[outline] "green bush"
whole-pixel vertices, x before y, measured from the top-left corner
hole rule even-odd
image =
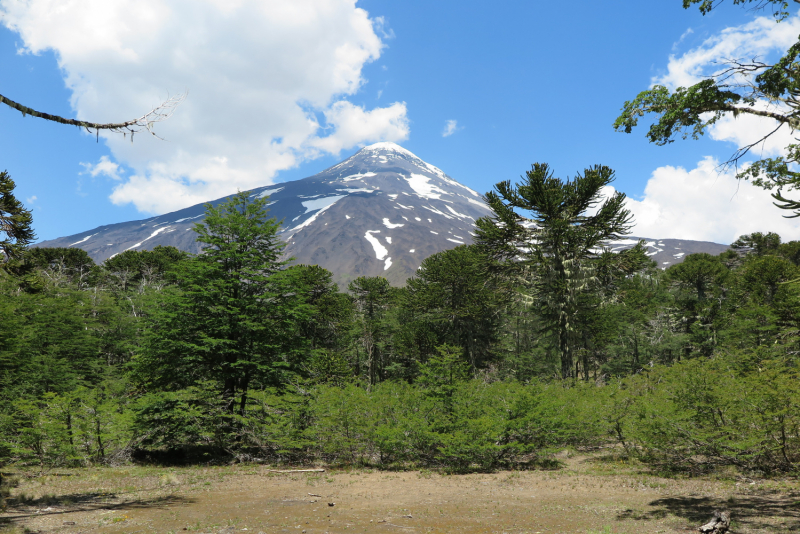
[[[683,362],[671,367],[658,368],[628,380],[619,402],[627,407],[622,418],[620,436],[630,444],[629,451],[645,461],[668,469],[701,472],[720,465],[731,465],[768,472],[795,470],[800,458],[800,393],[797,388],[798,373],[792,366],[780,361],[762,361],[752,370],[738,371],[735,359],[714,358]]]

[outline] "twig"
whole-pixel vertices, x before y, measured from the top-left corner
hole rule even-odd
[[[267,472],[282,473],[292,473],[315,472],[325,472],[325,469],[309,469],[287,470],[278,470],[270,469],[266,470]]]

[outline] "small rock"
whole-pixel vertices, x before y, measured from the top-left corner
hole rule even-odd
[[[74,521],[64,521],[63,524],[66,525],[74,525],[77,523]]]

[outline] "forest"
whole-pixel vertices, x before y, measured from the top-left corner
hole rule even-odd
[[[382,277],[356,277],[344,291],[333,282],[333,274],[316,265],[297,265],[281,257],[280,222],[270,218],[266,201],[240,193],[218,207],[207,206],[206,218],[194,227],[204,252],[193,256],[171,247],[125,251],[98,265],[80,248],[15,247],[6,239],[0,281],[0,464],[52,467],[149,463],[264,462],[279,465],[353,465],[386,468],[427,467],[459,472],[553,466],[553,453],[562,449],[611,445],[659,470],[697,474],[725,466],[762,474],[796,472],[800,456],[800,394],[797,387],[800,331],[800,243],[767,231],[740,236],[722,255],[694,254],[664,271],[647,258],[642,244],[617,254],[604,247],[608,240],[630,233],[633,222],[620,192],[603,201],[599,192],[615,178],[611,168],[595,166],[569,180],[557,179],[546,164],[534,164],[519,183],[501,182],[486,197],[494,215],[476,221],[474,243],[429,256],[403,287],[393,287]],[[17,226],[29,227],[31,214],[17,205]],[[14,183],[4,174],[7,201]]]

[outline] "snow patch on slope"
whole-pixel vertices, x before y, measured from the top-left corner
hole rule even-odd
[[[397,227],[402,227],[405,225],[402,223],[398,224],[394,224],[390,222],[389,218],[383,218],[383,223],[388,229],[399,228]]]
[[[183,218],[177,220],[173,222],[173,224],[178,223],[197,218],[202,217],[206,214],[204,213],[201,214],[196,216]]]
[[[317,210],[325,210],[331,206],[340,199],[345,197],[347,195],[336,195],[334,196],[326,197],[302,202],[302,204],[306,209],[306,213]]]
[[[140,246],[146,241],[156,236],[160,233],[170,228],[169,226],[165,226],[165,227],[160,228],[152,233],[151,235],[142,241],[126,249],[126,250],[130,250],[136,248]]]
[[[445,205],[445,206],[450,212],[458,217],[463,218],[471,218],[469,215],[463,214],[456,211],[450,206],[449,205]]]
[[[412,172],[406,180],[411,188],[417,193],[417,195],[427,199],[440,199],[442,194],[448,194],[447,192],[441,189],[430,182],[430,177]]]
[[[423,208],[443,216],[448,219],[452,219],[454,218],[436,209],[429,206],[423,206]],[[430,218],[429,221],[430,223]]]
[[[481,202],[478,201],[471,198],[466,198],[465,196],[465,198],[469,203],[474,204],[481,207],[485,209],[489,209],[487,205],[485,203]]]
[[[278,187],[280,188],[268,189],[267,189],[256,195],[254,195],[258,198],[263,198],[267,196],[269,196],[275,193],[279,192],[285,188],[283,187]]]
[[[349,193],[362,192],[371,193],[375,190],[373,189],[359,188],[348,188],[344,189],[336,189],[337,191]]]
[[[339,179],[343,182],[347,182],[369,177],[376,176],[377,174],[373,172],[366,172],[368,173],[350,175],[346,177]]]
[[[97,235],[98,234],[93,234],[88,236],[87,236],[77,242],[73,243],[69,245],[70,247],[81,243],[85,242],[95,235]]]
[[[374,233],[380,233],[380,229],[375,231],[367,231],[364,237],[372,246],[376,254],[376,258],[379,260],[383,260],[388,254],[388,249],[381,244],[378,239],[371,235]]]

